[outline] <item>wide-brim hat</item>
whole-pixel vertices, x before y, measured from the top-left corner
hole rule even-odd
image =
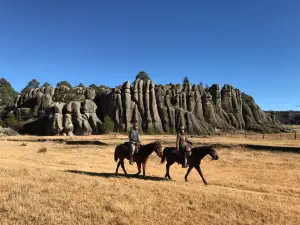
[[[180,130],[186,130],[184,126],[182,126],[181,125]]]

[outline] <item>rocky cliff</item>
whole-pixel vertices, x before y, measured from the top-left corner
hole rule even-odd
[[[206,89],[199,85],[156,85],[151,81],[136,80],[131,86],[129,81],[117,88],[96,90],[89,88],[79,88],[71,89],[65,86],[57,88],[49,87],[29,90],[22,95],[18,95],[15,100],[6,106],[3,118],[13,113],[16,118],[23,126],[20,132],[43,135],[86,135],[99,133],[101,129],[101,123],[105,117],[109,117],[114,121],[114,131],[127,131],[131,129],[133,123],[138,123],[142,133],[174,133],[180,125],[184,125],[190,133],[205,135],[213,134],[217,131],[228,131],[249,130],[261,132],[286,132],[275,115],[268,114],[261,110],[252,97],[245,94],[230,85],[225,85],[221,88],[216,84]]]

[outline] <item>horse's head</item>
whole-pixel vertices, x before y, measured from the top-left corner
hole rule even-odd
[[[162,146],[160,142],[161,141],[155,141],[154,144],[154,150],[159,157],[162,157]]]
[[[216,150],[216,145],[211,145],[210,147],[209,145],[209,150],[208,154],[212,157],[213,160],[218,160],[219,158],[218,154]]]

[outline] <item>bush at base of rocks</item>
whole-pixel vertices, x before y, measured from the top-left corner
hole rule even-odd
[[[104,119],[104,120],[101,126],[100,132],[103,133],[109,133],[114,132],[114,128],[115,126],[114,122],[109,116],[105,116]]]

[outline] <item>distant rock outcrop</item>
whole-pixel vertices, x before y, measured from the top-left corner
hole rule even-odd
[[[175,133],[179,126],[184,125],[189,133],[207,135],[214,134],[216,130],[233,132],[246,129],[261,132],[285,132],[286,130],[275,116],[262,111],[252,98],[230,85],[224,85],[222,89],[217,84],[205,89],[200,85],[154,85],[153,81],[136,80],[132,85],[127,81],[121,86],[113,89],[105,88],[96,91],[91,88],[78,87],[74,89],[62,85],[58,88],[53,88],[49,86],[45,88],[31,89],[18,96],[7,105],[3,117],[9,113],[14,113],[15,117],[24,125],[20,132],[44,135],[84,135],[97,134],[101,129],[101,123],[105,117],[109,117],[114,121],[114,131],[129,131],[134,123],[138,123],[141,131],[145,133]]]
[[[300,125],[300,111],[267,111],[267,112],[271,117],[274,116],[280,121],[280,123],[288,125]]]

